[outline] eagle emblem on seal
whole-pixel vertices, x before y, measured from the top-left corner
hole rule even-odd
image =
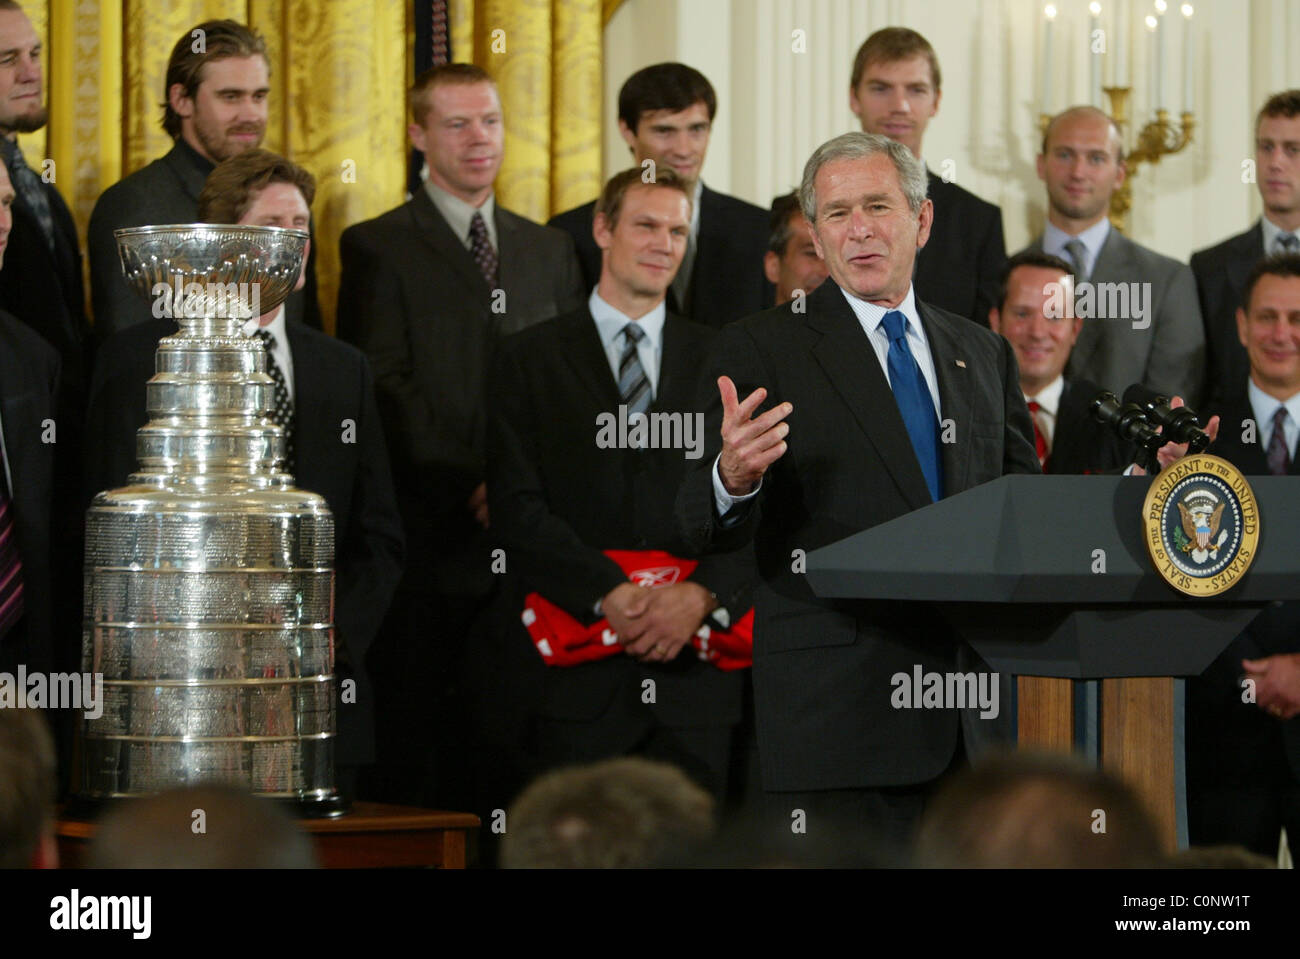
[[[1226,504],[1207,490],[1202,489],[1191,493],[1184,500],[1177,503],[1181,518],[1181,530],[1175,533],[1175,542],[1182,552],[1190,555],[1195,562],[1202,563],[1208,558],[1217,558],[1218,550],[1228,536],[1228,532],[1220,529],[1223,514]]]

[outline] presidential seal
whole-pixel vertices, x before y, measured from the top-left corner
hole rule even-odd
[[[1215,596],[1229,589],[1246,573],[1255,556],[1259,535],[1259,518],[1255,496],[1244,476],[1228,461],[1204,453],[1185,457],[1155,477],[1144,503],[1144,536],[1156,571],[1174,588],[1191,596]]]

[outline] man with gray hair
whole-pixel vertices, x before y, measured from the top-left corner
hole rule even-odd
[[[763,784],[768,811],[788,830],[794,810],[805,811],[809,833],[843,820],[874,829],[886,842],[905,843],[933,784],[978,741],[1006,738],[1010,709],[981,721],[977,709],[895,709],[891,677],[919,669],[942,674],[986,669],[933,610],[874,603],[848,608],[813,595],[799,558],[808,552],[1005,474],[1040,472],[1013,352],[1006,340],[966,319],[919,301],[912,288],[913,262],[929,236],[933,213],[924,168],[905,146],[878,134],[848,133],[821,145],[805,167],[800,203],[831,276],[806,299],[806,314],[783,305],[722,328],[711,355],[706,436],[719,437],[678,493],[680,530],[696,549],[732,548],[753,537],[760,572],[755,594],[753,681]]]

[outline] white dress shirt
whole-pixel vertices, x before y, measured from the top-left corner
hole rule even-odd
[[[283,303],[276,310],[267,324],[261,326],[259,317],[255,317],[246,322],[241,331],[247,336],[251,336],[259,329],[265,329],[275,338],[272,354],[277,364],[283,373],[290,400],[296,404],[294,385],[293,363],[288,341]]]
[[[599,337],[604,348],[615,383],[619,381],[619,368],[626,345],[622,332],[627,323],[635,321],[602,299],[594,289],[588,300],[589,309],[595,321]],[[646,335],[637,343],[638,357],[649,381],[653,397],[657,396],[663,333],[666,315],[665,301],[661,300],[657,306],[648,313],[635,320]]]
[[[1037,402],[1040,408],[1038,413],[1031,413],[1046,441],[1049,454],[1053,446],[1055,425],[1058,416],[1064,381],[1063,376],[1059,375],[1053,382],[1033,396],[1025,395],[1026,403],[1033,401]]]
[[[1266,393],[1251,379],[1248,384],[1248,397],[1257,428],[1257,438],[1262,450],[1266,451],[1271,441],[1274,427],[1274,417],[1279,406],[1284,405],[1289,412],[1284,422],[1284,438],[1290,459],[1294,462],[1297,440],[1300,435],[1300,392],[1294,395],[1284,402]],[[1239,428],[1239,424],[1234,424],[1234,428]]]

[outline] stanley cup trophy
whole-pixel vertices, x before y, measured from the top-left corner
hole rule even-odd
[[[284,469],[284,432],[269,419],[274,392],[262,341],[240,333],[247,319],[269,311],[288,297],[300,274],[307,233],[279,228],[191,224],[120,229],[115,233],[127,281],[154,304],[166,304],[180,329],[158,343],[155,374],[145,386],[150,420],[137,434],[138,469],[124,487],[97,494],[86,517],[83,668],[104,675],[103,715],[85,721],[81,799],[86,803],[148,794],[185,784],[218,782],[295,802],[305,815],[337,815],[343,810],[334,782],[335,711],[333,597],[333,518],[322,496],[296,489]]]

